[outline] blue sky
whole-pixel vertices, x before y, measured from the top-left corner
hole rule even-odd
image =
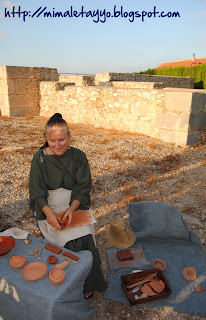
[[[0,65],[32,66],[37,67],[56,67],[60,73],[94,74],[100,72],[137,72],[156,67],[165,62],[191,58],[194,52],[197,57],[206,57],[206,0],[169,0],[146,0],[142,1],[136,0],[120,0],[116,1],[110,0],[69,0],[40,0],[20,0],[0,1]],[[72,12],[71,9],[81,12],[82,5],[85,12],[84,16],[69,18],[67,13],[67,17],[52,18],[42,16],[46,12]],[[120,16],[115,18],[107,17],[105,22],[93,22],[98,18],[85,15],[98,10],[108,15],[114,15],[114,8],[116,8],[116,16],[121,9],[125,17]],[[179,12],[180,17],[157,17],[162,13]],[[141,15],[144,10],[144,22],[138,17],[131,22],[133,11]],[[21,14],[12,16],[13,5],[16,13],[20,7]],[[154,14],[154,6],[159,13]],[[44,12],[37,16],[46,6]],[[22,20],[25,14],[25,21]],[[7,14],[5,18],[5,8]],[[34,14],[38,9],[38,13]]]

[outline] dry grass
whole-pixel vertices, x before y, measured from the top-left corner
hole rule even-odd
[[[96,237],[104,273],[107,274],[108,268],[106,250],[110,248],[105,238],[105,231],[109,223],[116,218],[123,218],[128,225],[126,216],[128,212],[128,203],[142,201],[162,201],[174,206],[182,212],[191,229],[198,232],[202,240],[206,240],[206,202],[205,198],[206,180],[206,149],[204,145],[191,148],[181,148],[141,135],[94,128],[77,124],[69,124],[72,137],[72,145],[84,151],[88,157],[91,169],[93,184],[91,195],[92,201],[91,207],[98,223],[96,227]],[[0,231],[13,226],[22,227],[36,236],[42,237],[35,224],[35,220],[29,208],[28,199],[28,180],[31,161],[34,152],[45,143],[43,135],[46,119],[28,117],[12,119],[5,117],[0,117],[0,147],[13,146],[14,150],[9,152],[0,152],[1,167],[0,172],[2,204],[0,208]],[[183,314],[162,308],[150,308],[146,306],[132,307],[117,302],[104,299],[102,294],[95,293],[94,298],[87,303],[96,310],[95,320],[133,319],[158,320],[162,319],[173,320],[198,320],[202,317]],[[193,223],[192,217],[198,220],[199,225]],[[15,147],[23,147],[23,150],[16,150]]]

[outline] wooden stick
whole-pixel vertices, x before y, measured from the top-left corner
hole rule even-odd
[[[33,256],[37,253],[38,249],[37,247],[34,252],[35,253],[30,254]]]
[[[148,281],[150,279],[158,273],[155,273],[151,275],[146,277],[139,281],[131,285],[127,286],[128,289],[133,288]]]
[[[38,259],[41,259],[41,250],[43,249],[39,248],[38,249]]]
[[[32,255],[32,252],[29,251],[23,248],[22,249],[24,250]]]
[[[57,255],[64,258],[64,259],[72,262],[77,263],[77,261],[70,259],[65,256],[55,253]]]

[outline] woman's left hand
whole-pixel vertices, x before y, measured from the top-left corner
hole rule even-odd
[[[71,204],[71,205],[66,211],[63,217],[62,216],[62,221],[66,220],[67,222],[66,226],[64,227],[67,228],[71,222],[75,209],[76,211],[80,205],[80,201],[76,200],[74,200]]]
[[[66,219],[67,223],[65,227],[66,228],[67,228],[71,222],[74,212],[74,210],[70,207],[71,208],[67,209],[63,217],[62,216],[62,221],[65,221]]]

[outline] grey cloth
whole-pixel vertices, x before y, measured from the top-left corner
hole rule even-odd
[[[134,247],[139,246],[144,246],[145,257],[152,263],[154,259],[159,258],[165,261],[167,266],[163,272],[168,280],[172,290],[171,294],[168,298],[145,303],[144,305],[158,307],[169,307],[176,311],[206,316],[205,291],[198,293],[193,291],[196,285],[199,284],[206,289],[206,254],[202,246],[199,238],[196,232],[189,230],[183,220],[180,212],[173,207],[167,204],[159,202],[139,202],[139,203],[129,203],[129,218],[132,228],[135,233],[137,238]],[[130,273],[132,269],[122,269],[115,272],[109,272],[108,279],[109,286],[105,293],[105,298],[119,301],[129,303],[126,296],[123,292],[121,286],[121,275]],[[182,272],[185,267],[192,267],[196,268],[197,274],[197,278],[193,281],[188,281],[184,279]]]
[[[133,256],[133,260],[121,261],[118,259],[117,254],[117,252],[121,249],[111,249],[107,251],[107,255],[110,269],[110,271],[112,271],[125,268],[129,268],[140,269],[147,268],[151,267],[150,262],[146,260],[144,255],[144,251],[142,247],[138,247],[140,248],[134,248],[130,249]]]
[[[31,242],[28,246],[21,240],[15,240],[15,247],[8,253],[0,257],[0,318],[7,320],[23,320],[27,319],[34,320],[63,320],[67,319],[78,320],[86,319],[87,320],[92,319],[94,313],[93,309],[88,308],[83,295],[84,282],[92,266],[92,253],[86,250],[74,254],[80,258],[77,264],[71,262],[68,267],[64,270],[66,275],[63,283],[59,285],[52,284],[48,278],[48,274],[42,279],[35,281],[28,281],[23,278],[21,274],[22,269],[13,269],[9,264],[9,258],[14,255],[22,255],[26,257],[26,264],[33,262],[44,262],[48,267],[48,272],[53,268],[47,261],[49,255],[53,255],[53,253],[44,248],[45,244],[49,242],[42,239],[29,235]],[[37,255],[33,256],[23,250],[23,248],[32,252],[38,247],[42,248],[41,260],[38,260]],[[63,247],[61,252],[72,252]],[[64,259],[57,256],[60,263]]]

